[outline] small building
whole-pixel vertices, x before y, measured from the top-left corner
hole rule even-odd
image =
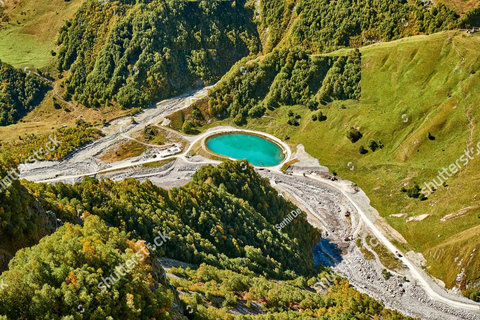
[[[179,146],[175,145],[172,147],[167,149],[162,152],[161,152],[160,156],[163,158],[177,154],[182,152],[182,150]]]

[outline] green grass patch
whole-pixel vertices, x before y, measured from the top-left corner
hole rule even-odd
[[[3,20],[0,24],[0,60],[8,63],[16,67],[23,68],[27,67],[34,68],[49,68],[55,63],[55,58],[50,51],[56,50],[56,42],[58,34],[58,30],[64,25],[65,20],[71,19],[77,10],[83,2],[83,0],[72,0],[68,1],[62,0],[38,1],[32,0],[23,0],[21,1],[6,1],[4,6],[5,8],[5,14],[8,18]]]

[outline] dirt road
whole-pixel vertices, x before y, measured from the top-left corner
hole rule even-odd
[[[296,172],[287,176],[280,171],[281,164],[269,169],[257,169],[261,175],[270,179],[272,185],[283,193],[309,214],[309,222],[325,231],[324,236],[314,253],[317,261],[331,266],[337,272],[348,279],[358,289],[384,302],[387,307],[396,309],[406,314],[424,319],[479,319],[477,304],[462,297],[451,295],[434,283],[428,275],[405,257],[401,258],[405,268],[386,281],[382,275],[383,266],[378,259],[367,260],[354,241],[345,242],[344,238],[351,234],[355,240],[370,232],[393,253],[397,250],[385,235],[385,231],[378,227],[371,219],[369,200],[363,192],[353,193],[348,189],[351,182],[341,180],[335,182],[313,175]],[[198,156],[186,157],[193,145],[213,133],[234,130],[230,127],[218,127],[196,137],[188,137],[190,145],[182,154],[170,157],[176,161],[161,167],[131,171],[131,167],[158,161],[158,159],[140,160],[138,157],[110,164],[104,164],[94,158],[123,139],[125,135],[131,135],[151,124],[156,126],[168,114],[188,106],[194,97],[205,96],[208,87],[193,93],[164,101],[136,116],[133,124],[128,117],[117,120],[105,129],[105,137],[77,150],[62,161],[38,162],[31,169],[21,168],[22,178],[38,182],[49,182],[62,181],[71,183],[85,176],[101,175],[116,180],[133,177],[142,181],[149,179],[154,183],[165,188],[180,186],[188,182],[193,174],[201,165],[218,162]],[[279,139],[268,135],[286,150],[285,162],[291,159],[292,153],[287,145]],[[347,210],[352,214],[347,218],[344,214]],[[113,172],[106,172],[110,170],[120,170]],[[369,243],[364,243],[368,249]]]

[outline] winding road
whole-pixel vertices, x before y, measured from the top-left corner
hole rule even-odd
[[[119,119],[117,123],[119,128],[107,130],[106,136],[89,145],[74,152],[68,159],[55,162],[38,163],[32,168],[21,167],[21,177],[32,181],[50,183],[60,181],[69,181],[87,176],[93,176],[117,170],[127,169],[132,167],[160,161],[157,159],[130,159],[109,165],[102,164],[94,158],[101,152],[111,147],[132,133],[139,132],[148,125],[156,124],[167,115],[189,106],[196,97],[204,96],[208,87],[196,92],[161,102],[155,108],[146,110],[139,115],[135,117],[135,123],[128,124],[125,119]],[[202,158],[192,162],[188,156],[193,147],[209,136],[221,132],[236,132],[253,133],[265,136],[280,145],[285,150],[285,159],[278,165],[258,172],[273,179],[308,181],[320,186],[318,190],[323,190],[321,186],[327,186],[344,197],[349,203],[344,206],[353,206],[358,216],[356,222],[356,229],[351,231],[359,232],[361,226],[366,226],[381,243],[393,254],[398,250],[386,235],[386,231],[372,221],[372,216],[369,212],[374,209],[370,206],[368,198],[363,191],[352,193],[350,188],[351,182],[345,180],[331,181],[315,174],[294,171],[293,176],[287,177],[281,170],[284,163],[292,159],[292,152],[287,144],[274,136],[264,133],[238,129],[224,126],[212,128],[206,132],[194,137],[184,137],[190,144],[183,153],[163,158],[164,159],[178,159],[187,164],[193,164],[197,166],[203,164],[215,164],[220,162]],[[427,318],[430,319],[480,319],[478,313],[480,305],[468,299],[450,294],[435,284],[425,272],[403,255],[400,259],[407,268],[412,278],[417,281],[430,299],[438,303],[460,310],[459,314],[441,318]],[[331,226],[324,215],[320,215],[311,200],[315,193],[301,192],[294,195],[292,191],[291,196],[323,224]],[[154,172],[137,176],[143,178],[158,175]],[[283,192],[290,192],[288,185],[284,182]],[[290,185],[299,190],[295,183],[290,183]],[[359,253],[356,253],[355,259],[359,259]],[[401,308],[401,306],[393,305],[393,307]],[[305,200],[306,195],[311,198]],[[402,310],[408,312],[408,308]]]

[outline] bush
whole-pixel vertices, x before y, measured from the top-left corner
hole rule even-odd
[[[375,152],[379,147],[379,146],[376,141],[372,140],[369,143],[368,147],[370,148],[372,152]]]
[[[299,126],[300,124],[298,120],[292,117],[286,122],[290,125],[297,126]]]
[[[192,133],[193,127],[193,125],[191,121],[188,120],[184,122],[182,126],[182,132],[187,133],[185,134],[189,134]]]
[[[318,121],[322,122],[323,121],[327,120],[327,117],[320,111],[318,115]]]
[[[257,105],[248,111],[248,115],[253,118],[258,118],[263,116],[266,110],[266,108],[262,105]]]
[[[223,307],[233,307],[237,305],[237,299],[233,294],[229,293],[228,292],[225,296],[225,299],[222,304]]]
[[[416,182],[412,188],[410,188],[406,189],[407,196],[410,198],[418,198],[421,200],[425,200],[426,198],[424,194],[422,192],[421,194],[421,189]]]
[[[317,110],[319,103],[314,99],[310,99],[307,104],[307,107],[311,110]]]
[[[235,124],[239,126],[243,124],[244,123],[244,119],[242,115],[241,114],[237,114],[237,116],[235,116],[234,121]]]
[[[363,144],[361,147],[360,145],[359,152],[360,154],[364,154],[368,153],[368,150],[364,148]]]
[[[347,134],[347,138],[353,143],[357,142],[357,141],[363,137],[363,136],[360,131],[353,127],[352,126]]]
[[[390,272],[385,269],[383,269],[382,272],[382,274],[385,280],[387,280],[393,275]]]

